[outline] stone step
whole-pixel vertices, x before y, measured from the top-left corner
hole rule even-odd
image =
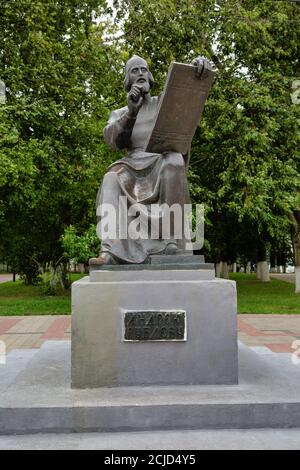
[[[15,358],[15,367],[18,371],[8,388],[3,390],[0,397],[0,433],[4,435],[14,434],[94,432],[161,431],[187,429],[248,429],[271,428],[300,428],[300,368],[292,365],[283,366],[275,360],[260,355],[243,345],[239,345],[240,380],[239,385],[216,386],[175,386],[122,387],[80,390],[70,389],[70,341],[49,341],[26,363],[20,373],[20,362]]]
[[[159,270],[157,271],[176,270],[214,270],[214,264],[197,261],[182,262],[174,260],[170,260],[167,262],[154,262],[147,264],[134,264],[112,265],[90,265],[90,273],[98,271],[109,271],[113,272],[126,271],[152,271]]]
[[[195,255],[187,254],[183,253],[179,253],[175,255],[151,255],[150,258],[150,264],[156,265],[157,264],[161,265],[168,264],[205,264],[205,260],[203,255]]]
[[[32,359],[38,352],[38,349],[16,349],[9,352],[6,357],[5,364],[0,364],[0,390],[2,390],[9,386],[16,378],[18,374],[22,372],[26,367]]]
[[[40,348],[26,348],[28,349],[16,348],[18,349],[13,349],[9,352],[8,353],[6,357],[7,361],[7,363],[12,364],[15,360],[19,360],[27,358],[31,358],[36,354],[37,354]]]
[[[277,363],[278,365],[285,366],[292,369],[295,373],[296,369],[299,373],[300,365],[300,356],[295,353],[276,353],[267,347],[263,346],[257,346],[255,347],[251,347],[252,350],[266,359]],[[294,368],[297,367],[297,369]]]
[[[265,346],[251,346],[250,349],[260,355],[266,356],[274,356],[276,353],[275,354],[272,350]]]
[[[233,430],[228,429],[224,430],[202,430],[168,431],[136,432],[120,433],[106,433],[40,434],[5,436],[0,436],[0,450],[107,450],[134,450],[128,453],[124,464],[128,463],[128,456],[136,456],[135,450],[157,450],[176,451],[177,455],[185,450],[299,450],[300,434],[300,429],[243,429]],[[162,455],[157,461],[163,463]],[[114,463],[118,462],[116,453]],[[112,458],[112,454],[107,454],[107,457]],[[170,455],[169,463],[173,462]],[[140,458],[145,459],[146,454]]]

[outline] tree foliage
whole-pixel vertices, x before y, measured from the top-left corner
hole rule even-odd
[[[124,18],[124,44],[129,54],[137,52],[147,58],[156,73],[160,87],[170,60],[187,61],[198,55],[204,55],[214,62],[217,69],[217,79],[208,99],[203,117],[193,142],[190,170],[191,191],[194,201],[206,203],[206,229],[208,255],[214,260],[221,259],[234,260],[240,251],[241,255],[252,245],[252,257],[261,251],[260,245],[266,246],[272,244],[286,246],[286,235],[291,230],[289,214],[293,208],[299,207],[300,136],[299,129],[300,107],[291,101],[292,84],[299,75],[300,10],[296,3],[267,0],[263,2],[258,0],[182,1],[171,0],[156,2],[142,0],[118,1],[119,8],[129,12]]]
[[[0,62],[1,78],[6,84],[7,100],[5,105],[0,106],[0,154],[1,162],[0,185],[0,222],[2,255],[20,272],[26,273],[50,262],[57,264],[63,253],[60,238],[67,226],[74,223],[78,229],[84,231],[94,219],[96,191],[107,166],[113,157],[103,142],[102,130],[108,116],[113,94],[109,85],[112,81],[109,67],[110,49],[103,43],[104,23],[95,24],[93,18],[106,12],[106,3],[93,0],[34,2],[30,0],[14,0],[3,3],[0,21]]]
[[[95,229],[95,225],[91,225],[83,234],[79,235],[76,232],[76,228],[73,226],[69,226],[65,231],[62,237],[62,243],[64,250],[64,254],[68,259],[72,260],[77,264],[79,263],[88,264],[89,259],[93,257],[98,255],[100,248],[100,242]]]
[[[0,106],[0,253],[17,271],[25,274],[29,283],[35,279],[43,265],[57,266],[66,259],[62,234],[83,237],[95,219],[95,202],[96,192],[107,167],[117,157],[103,142],[102,131],[110,111],[125,104],[125,95],[122,88],[124,63],[134,53],[147,58],[156,82],[154,93],[160,93],[171,60],[190,62],[196,55],[204,55],[214,62],[217,70],[217,79],[207,101],[204,114],[193,141],[189,178],[193,200],[206,205],[206,254],[210,260],[233,260],[239,257],[254,258],[271,246],[278,251],[289,249],[291,224],[289,214],[299,209],[300,133],[300,105],[291,101],[292,85],[299,76],[300,5],[289,1],[254,0],[114,0],[112,9],[104,0],[53,0],[49,1],[11,0],[2,4],[0,20],[0,79],[6,83],[6,101],[2,100]]]

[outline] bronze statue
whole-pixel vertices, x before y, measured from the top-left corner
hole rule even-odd
[[[151,97],[150,90],[154,83],[152,75],[145,60],[138,56],[134,56],[126,63],[124,87],[127,92],[127,106],[112,112],[104,131],[104,137],[107,144],[115,150],[127,149],[127,155],[122,159],[115,162],[109,167],[97,196],[97,207],[106,204],[110,204],[115,208],[120,221],[120,196],[126,197],[127,207],[122,208],[126,212],[133,204],[141,203],[146,209],[144,216],[151,223],[152,214],[149,207],[153,204],[166,204],[170,207],[175,203],[182,207],[190,201],[189,197],[186,172],[188,156],[176,152],[152,153],[145,152],[145,144],[153,126],[155,120],[160,97]],[[185,250],[184,237],[176,238],[171,226],[170,237],[155,239],[133,239],[129,237],[103,240],[99,257],[90,259],[90,265],[137,263],[145,263],[151,254],[176,254]],[[208,71],[212,70],[212,66],[207,59],[199,57],[193,61],[196,77],[203,78]]]

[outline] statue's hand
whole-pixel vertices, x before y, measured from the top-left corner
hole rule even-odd
[[[196,67],[195,71],[196,75],[196,77],[201,79],[206,78],[209,74],[210,71],[213,71],[213,67],[212,63],[206,58],[200,56],[193,60],[192,64]]]
[[[127,96],[127,103],[130,115],[135,117],[136,115],[137,117],[138,112],[142,105],[143,101],[143,99],[142,88],[136,85],[132,85],[132,86]]]

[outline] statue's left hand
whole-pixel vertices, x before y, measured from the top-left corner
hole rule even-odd
[[[209,72],[213,70],[213,67],[212,63],[206,58],[200,56],[193,60],[192,65],[196,66],[195,73],[196,73],[196,77],[202,79],[207,77],[209,73]]]

